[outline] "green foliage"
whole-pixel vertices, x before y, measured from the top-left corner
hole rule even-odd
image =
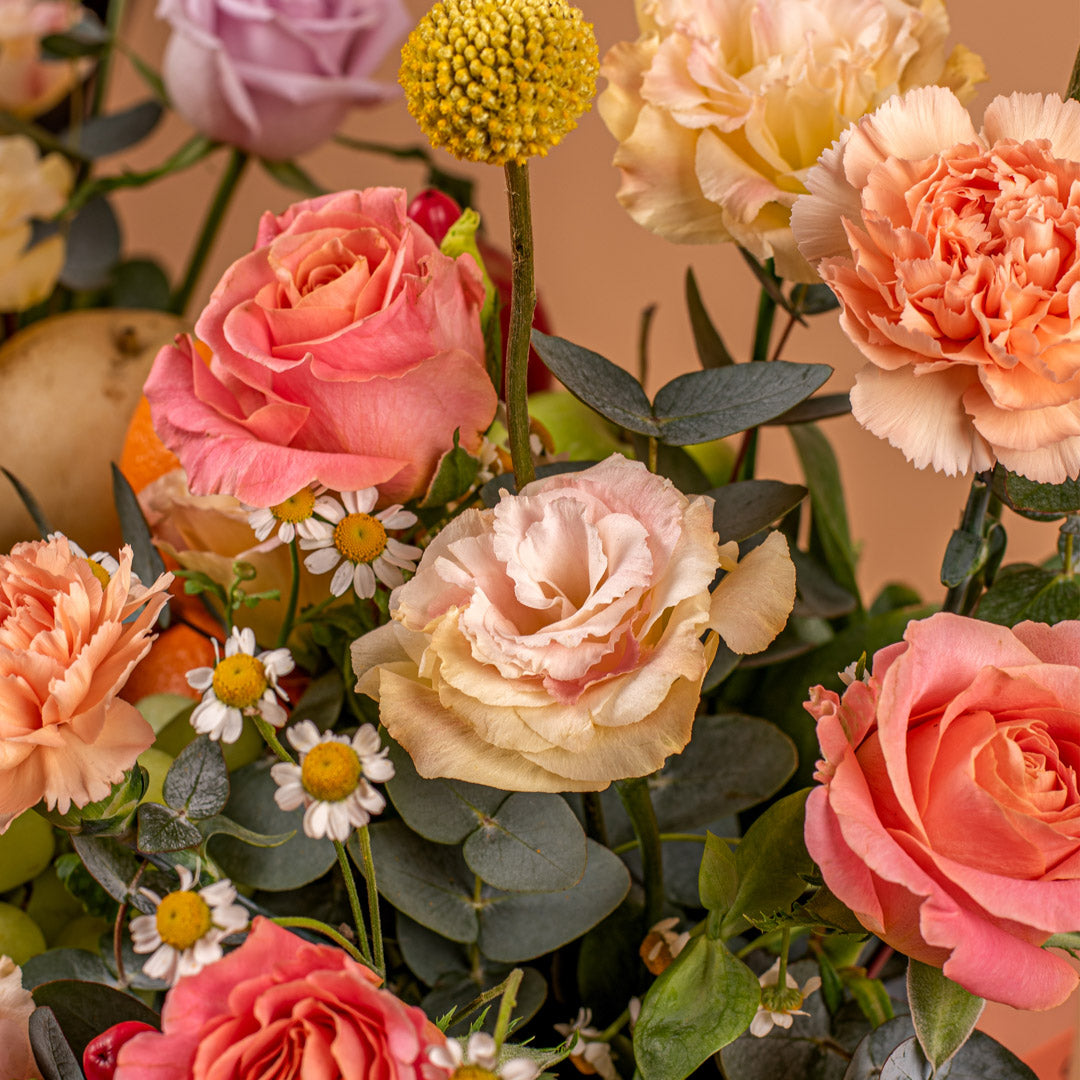
[[[138,814],[137,846],[142,853],[172,852],[199,847],[203,838],[198,828],[183,816],[165,806],[150,802],[140,806]]]
[[[706,837],[706,842],[699,872],[699,894],[701,906],[713,913],[726,914],[735,902],[738,894],[739,874],[736,857],[727,844],[709,832]]]
[[[135,493],[127,479],[116,465],[112,464],[113,497],[125,542],[131,545],[133,553],[132,569],[147,586],[165,571],[164,562],[153,542],[150,530]],[[169,611],[167,603],[159,616],[159,625],[163,628],[169,626]]]
[[[139,1021],[158,1027],[160,1023],[158,1015],[135,997],[99,983],[61,980],[41,984],[33,990],[34,1001],[37,1006],[51,1009],[67,1042],[80,1060],[86,1045],[106,1028],[124,1021]]]
[[[998,464],[994,470],[991,479],[991,488],[1007,507],[1024,516],[1037,520],[1052,520],[1080,511],[1080,480],[1069,480],[1057,485],[1038,483],[1006,470]]]
[[[126,259],[113,267],[109,286],[108,301],[110,306],[116,307],[168,311],[171,292],[169,281],[162,267],[151,259]]]
[[[38,530],[41,538],[45,538],[55,530],[44,513],[39,504],[27,487],[7,469],[0,466],[0,470],[14,488],[20,500],[30,516]]]
[[[476,481],[480,465],[480,461],[459,447],[460,429],[455,429],[452,448],[442,455],[436,471],[420,504],[421,508],[442,507],[460,498],[468,492]]]
[[[1075,577],[1027,564],[1015,564],[1002,568],[994,583],[980,599],[976,614],[980,619],[1007,626],[1026,620],[1051,623],[1080,618],[1080,582]]]
[[[745,540],[772,524],[798,506],[807,493],[806,487],[769,480],[751,480],[732,483],[720,488],[708,490],[707,494],[714,500],[713,524],[721,542]]]
[[[692,268],[688,267],[685,278],[685,296],[697,353],[701,366],[706,369],[723,367],[732,365],[734,361],[703,304]]]
[[[164,115],[164,110],[160,100],[150,99],[114,113],[95,116],[83,121],[64,136],[66,142],[80,155],[89,159],[96,159],[108,156],[129,148],[147,138],[157,127]]]
[[[33,957],[21,967],[23,987],[31,990],[42,984],[62,979],[116,986],[116,981],[99,954],[78,948],[54,948]]]
[[[51,1009],[47,1008],[37,1008],[29,1017],[28,1031],[34,1058],[44,1080],[83,1080],[83,1074],[76,1057]]]
[[[327,193],[326,189],[315,180],[304,170],[293,161],[269,161],[265,159],[260,159],[260,163],[266,172],[278,183],[284,187],[298,192],[308,198],[315,198]]]
[[[907,977],[908,1000],[917,1039],[927,1060],[938,1071],[968,1040],[984,1008],[984,1000],[961,987],[946,977],[940,968],[927,965],[913,959],[909,963]]]
[[[812,396],[776,417],[765,423],[770,426],[778,426],[808,423],[849,414],[851,410],[849,395],[845,392]]]
[[[119,261],[121,242],[120,226],[111,205],[103,196],[96,196],[83,204],[67,224],[65,261],[60,276],[60,283],[74,291],[95,290],[108,286],[113,267]]]

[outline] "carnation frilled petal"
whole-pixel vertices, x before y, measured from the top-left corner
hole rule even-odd
[[[780,532],[773,532],[727,573],[713,593],[709,625],[717,630],[731,649],[739,653],[759,652],[768,646],[784,626],[794,604],[795,592],[795,572],[788,549],[786,538]]]
[[[988,105],[983,118],[983,134],[987,142],[992,144],[1000,140],[1012,139],[1021,142],[1043,138],[1049,141],[1053,155],[1061,159],[1080,160],[1080,103],[1072,99],[1063,100],[1056,94],[1017,93],[1006,96],[998,96]]]

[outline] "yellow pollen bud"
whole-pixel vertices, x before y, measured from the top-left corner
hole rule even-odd
[[[258,659],[245,653],[237,653],[220,661],[215,667],[212,682],[214,693],[218,700],[229,706],[241,709],[252,707],[256,704],[267,689],[268,684],[263,663]]]
[[[211,910],[205,901],[196,893],[189,891],[178,891],[166,895],[157,908],[156,917],[156,927],[162,942],[182,951],[191,947],[212,928]]]
[[[347,559],[354,563],[371,563],[385,550],[387,541],[386,531],[381,522],[367,514],[355,513],[348,515],[339,522],[334,530],[333,539],[336,549]]]
[[[331,741],[318,744],[304,756],[301,771],[301,782],[306,791],[314,798],[320,801],[337,802],[346,798],[354,792],[362,774],[362,767],[358,756],[353,748],[345,743]]]
[[[598,70],[598,49],[591,24],[565,0],[441,0],[420,20],[403,48],[399,80],[405,91],[408,109],[432,145],[445,148],[456,157],[499,165],[512,161],[523,165],[529,156],[544,155],[576,126],[577,118],[590,108]],[[544,101],[549,113],[541,130],[531,123],[531,101]]]
[[[306,520],[312,516],[315,504],[315,496],[311,488],[305,488],[283,501],[269,508],[271,513],[277,520],[294,524]]]
[[[90,559],[84,559],[94,576],[102,586],[102,588],[106,588],[111,580],[108,571],[100,564]]]

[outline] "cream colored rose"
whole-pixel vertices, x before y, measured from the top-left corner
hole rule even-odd
[[[762,651],[783,627],[794,601],[795,575],[784,537],[777,532],[739,561],[737,544],[718,545],[709,498],[684,496],[670,482],[617,455],[586,470],[536,481],[490,510],[467,510],[440,532],[425,552],[415,577],[392,594],[393,621],[355,641],[352,653],[359,691],[379,699],[381,722],[411,756],[419,773],[526,791],[600,790],[613,780],[649,774],[687,744],[715,641],[713,629],[738,653]],[[712,594],[709,588],[720,568],[727,572]]]
[[[40,1077],[31,1047],[28,1028],[29,1018],[35,1007],[31,994],[22,987],[20,969],[7,955],[0,955],[0,1075],[7,1080],[29,1080]]]
[[[949,26],[944,0],[666,0],[638,0],[640,37],[636,43],[620,43],[609,51],[600,70],[610,83],[598,101],[601,116],[620,143],[614,162],[623,173],[618,198],[636,222],[672,241],[694,243],[734,240],[762,259],[774,257],[779,275],[790,280],[817,280],[790,238],[789,211],[818,155],[852,122],[896,93],[933,82],[966,94],[985,76],[981,59],[959,45],[946,57],[945,40]]]
[[[71,0],[0,0],[0,108],[22,118],[31,118],[45,112],[61,101],[88,72],[94,63],[90,59],[66,60],[42,59],[41,39],[47,35],[65,33],[89,13],[82,5]]]
[[[40,159],[35,143],[23,136],[0,137],[0,311],[22,311],[45,299],[51,291],[64,264],[65,246],[62,235],[54,235],[30,247],[32,232],[31,219],[49,219],[62,209],[70,192],[74,178],[71,166],[60,154],[52,153]]]

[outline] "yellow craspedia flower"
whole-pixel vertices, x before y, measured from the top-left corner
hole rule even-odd
[[[441,0],[422,18],[404,45],[399,80],[404,89],[409,110],[433,146],[444,148],[458,158],[500,165],[543,155],[576,126],[577,118],[590,108],[598,70],[598,49],[591,24],[585,21],[581,11],[563,0]]]

